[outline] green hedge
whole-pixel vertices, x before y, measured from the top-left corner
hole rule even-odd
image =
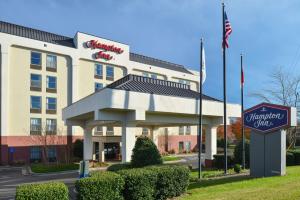
[[[190,172],[188,168],[183,166],[156,166],[152,167],[145,168],[147,169],[152,170],[156,173],[157,177],[156,187],[155,198],[157,200],[164,200],[168,198],[172,198],[180,195],[186,192],[187,188],[189,184],[189,172]]]
[[[91,173],[91,177],[83,178],[76,181],[75,185],[76,189],[78,192],[78,199],[88,199],[109,200],[121,200],[123,199],[122,195],[122,191],[124,187],[124,181],[121,176],[115,173],[111,172],[94,172],[96,173]]]
[[[133,169],[121,170],[116,173],[118,173],[122,176],[125,182],[125,187],[123,191],[123,195],[125,200],[153,200],[155,195],[155,185],[157,180],[157,176],[155,172],[151,170],[149,170],[142,168],[135,168],[137,169]]]
[[[29,200],[27,199],[34,200],[67,200],[69,199],[68,194],[68,190],[67,186],[63,183],[55,182],[49,182],[51,183],[33,184],[29,184],[21,185],[17,187],[16,196],[15,200]]]
[[[116,164],[110,165],[107,169],[107,171],[115,172],[121,170],[133,168],[132,167],[130,163],[122,163],[120,164]]]
[[[292,149],[294,150],[289,150],[288,152],[293,154],[294,156],[295,161],[295,165],[300,165],[300,149]]]
[[[224,167],[224,155],[222,154],[216,154],[215,156],[214,154],[213,166],[218,169],[223,169]],[[228,167],[233,167],[234,163],[234,159],[233,156],[229,156],[228,154],[227,159],[227,163]]]
[[[286,164],[287,166],[291,166],[295,165],[295,161],[294,154],[290,152],[287,152],[286,155]]]

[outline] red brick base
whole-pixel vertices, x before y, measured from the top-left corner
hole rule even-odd
[[[78,139],[84,139],[80,136],[47,136],[47,139],[43,138],[40,136],[2,136],[1,139],[2,144],[1,147],[1,158],[0,163],[1,165],[14,164],[18,164],[29,163],[30,159],[30,148],[33,146],[40,146],[42,147],[47,145],[56,147],[57,160],[61,161],[66,159],[66,155],[71,152],[72,144]],[[11,148],[13,148],[13,152],[9,152]]]

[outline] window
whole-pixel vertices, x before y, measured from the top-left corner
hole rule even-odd
[[[57,86],[56,83],[56,79],[57,81],[56,77],[51,76],[47,76],[47,89],[51,89],[55,90]]]
[[[112,126],[107,126],[106,135],[113,135],[114,133],[114,127]]]
[[[184,126],[179,126],[179,135],[184,135]]]
[[[145,72],[144,73],[143,71],[142,76],[147,77],[149,77],[149,73]]]
[[[36,135],[41,134],[41,119],[39,118],[31,118],[30,121],[30,134],[32,135]]]
[[[190,135],[191,133],[191,126],[186,126],[186,135]]]
[[[94,131],[95,135],[102,135],[103,131],[103,126],[96,126],[95,133]]]
[[[57,120],[55,119],[46,119],[46,134],[56,134],[57,126]]]
[[[151,74],[151,78],[156,79],[157,79],[157,75],[155,74]]]
[[[109,80],[114,80],[114,68],[111,66],[107,66],[106,69],[106,79]]]
[[[31,109],[41,110],[39,109],[41,109],[41,97],[39,96],[31,96]]]
[[[35,74],[31,74],[31,83],[30,87],[36,89],[41,89],[41,75]]]
[[[57,57],[53,55],[47,55],[46,64],[46,68],[50,68],[55,69],[57,68]]]
[[[41,53],[35,52],[31,52],[31,64],[34,65],[41,65]]]
[[[37,162],[41,161],[41,148],[39,147],[31,147],[30,150],[30,162],[34,162],[39,161]]]
[[[47,157],[49,162],[55,162],[56,161],[57,153],[56,155],[56,150],[55,146],[50,146],[52,147],[47,147]]]
[[[47,99],[47,103],[46,108],[48,110],[56,110],[56,98],[51,97],[47,97],[46,101]]]
[[[143,127],[142,131],[142,135],[148,136],[147,135],[149,134],[149,130],[150,129]]]
[[[101,83],[95,83],[95,92],[98,91],[103,88],[103,84]]]
[[[187,153],[191,152],[191,142],[190,141],[186,141],[185,144],[185,150]]]
[[[190,81],[181,79],[180,78],[178,82],[182,84],[190,85]]]
[[[95,64],[95,78],[102,78],[103,74],[103,68],[101,64]]]

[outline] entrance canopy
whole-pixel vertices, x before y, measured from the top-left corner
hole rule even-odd
[[[76,125],[84,127],[93,127],[99,125],[121,125],[126,122],[133,122],[138,126],[143,126],[152,125],[166,127],[184,125],[194,125],[198,124],[199,110],[199,93],[189,89],[189,86],[184,84],[134,75],[130,74],[111,84],[101,90],[82,99],[63,109],[63,120],[70,125]],[[203,94],[203,124],[222,124],[223,120],[223,102]],[[228,117],[241,117],[240,109],[240,105],[234,104],[227,104],[227,109]]]

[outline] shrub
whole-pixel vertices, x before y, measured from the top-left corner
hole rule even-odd
[[[224,155],[222,154],[216,154],[215,156],[214,154],[213,166],[218,169],[223,169],[224,167]],[[228,167],[232,167],[233,165],[233,156],[228,155],[227,158],[227,163]]]
[[[155,172],[151,170],[148,170],[144,168],[141,168],[137,169],[133,169],[121,170],[116,173],[118,173],[122,176],[125,181],[125,187],[123,191],[123,197],[127,200],[154,200],[155,194],[155,189],[156,189],[155,185],[157,181],[157,177]]]
[[[73,154],[74,156],[82,159],[83,157],[83,141],[79,139],[78,139],[74,142],[73,147]]]
[[[119,200],[123,199],[122,195],[122,191],[124,187],[124,181],[121,176],[115,173],[111,172],[93,172],[95,173],[91,173],[91,177],[85,178],[80,179],[76,181],[75,186],[78,192],[78,199],[88,199],[109,200]]]
[[[162,158],[157,148],[157,147],[150,138],[143,136],[138,138],[137,139],[133,151],[131,163],[133,167],[141,167],[151,165],[162,164]]]
[[[234,162],[237,164],[242,164],[242,141],[240,141],[236,146],[234,150]],[[245,140],[245,162],[247,169],[250,165],[250,145],[249,140]]]
[[[241,165],[239,164],[235,164],[234,167],[234,172],[236,173],[240,173],[241,171]]]
[[[294,155],[294,161],[295,165],[300,165],[300,149],[294,149],[292,150],[287,151],[291,153]]]
[[[286,155],[286,164],[287,166],[291,166],[295,165],[295,161],[294,154],[290,152],[287,152]]]
[[[67,186],[63,183],[55,182],[49,182],[51,183],[33,184],[29,184],[21,185],[17,187],[16,196],[15,200],[25,200],[29,199],[34,200],[67,200],[69,199],[68,194],[68,190]]]
[[[125,169],[129,169],[132,168],[131,164],[129,163],[123,163],[119,164],[114,164],[108,167],[107,170],[108,171],[116,172],[117,171]]]
[[[148,167],[147,169],[153,170],[157,175],[155,198],[157,200],[164,200],[168,198],[172,198],[180,195],[186,192],[187,188],[189,184],[189,170],[187,167],[181,166],[177,166],[173,165],[173,166]]]

